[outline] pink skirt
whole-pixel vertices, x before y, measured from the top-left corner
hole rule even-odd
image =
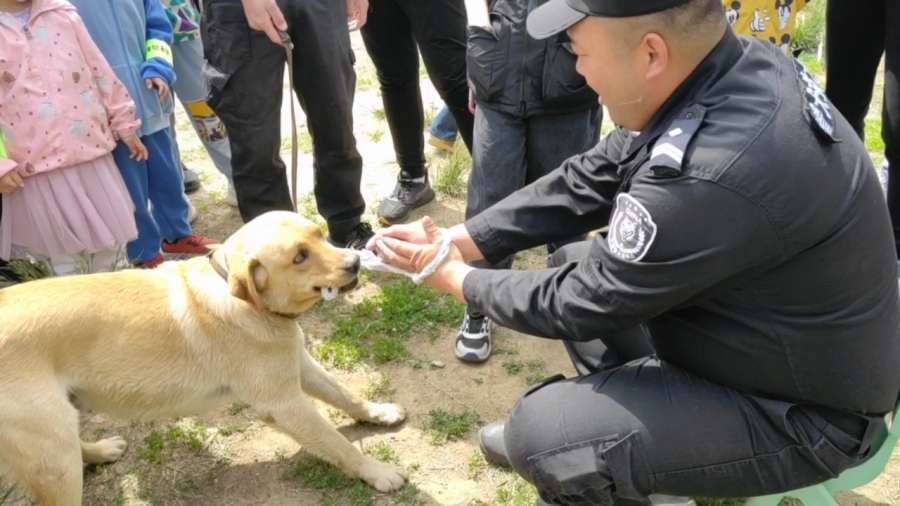
[[[24,187],[13,193],[3,195],[0,223],[0,258],[31,256],[48,258],[64,255],[90,254],[121,246],[137,237],[133,202],[111,154],[91,161],[39,174],[24,180]]]

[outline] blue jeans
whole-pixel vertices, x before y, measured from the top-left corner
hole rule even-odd
[[[430,128],[430,134],[444,141],[454,143],[458,135],[458,129],[454,119],[447,106],[445,105],[439,112]]]
[[[154,259],[160,252],[162,239],[174,241],[192,234],[192,228],[188,221],[189,201],[184,192],[183,174],[175,158],[172,136],[168,128],[141,138],[149,153],[148,160],[139,161],[129,158],[129,148],[119,140],[112,154],[135,205],[135,219],[138,231],[138,238],[127,244],[127,251],[130,262],[144,263]]]
[[[473,166],[468,183],[466,216],[468,220],[520,189],[554,170],[569,158],[587,151],[599,142],[599,131],[603,111],[598,107],[573,113],[522,118],[493,110],[478,104],[475,115],[473,158]],[[481,268],[509,269],[514,258],[511,256],[494,265],[489,265],[482,261],[473,262],[473,266]],[[585,237],[577,237],[549,245],[547,252],[551,253],[563,245],[581,240]]]
[[[225,176],[230,184],[232,183],[231,151],[225,126],[206,103],[205,80],[201,73],[204,61],[202,41],[199,38],[172,45],[174,68],[178,77],[172,88],[192,123],[194,129],[219,172]],[[175,115],[173,111],[170,122],[170,128],[175,146],[176,161],[180,162],[181,158],[176,137]]]
[[[520,189],[556,169],[567,159],[587,151],[599,142],[599,134],[603,111],[598,107],[573,113],[522,118],[489,109],[478,103],[475,114],[473,157],[473,167],[468,181],[466,219],[470,219]],[[483,260],[472,262],[472,266],[477,268],[510,269],[515,257],[511,256],[492,265]],[[585,235],[546,245],[549,255],[565,244],[585,240]],[[469,311],[470,317],[481,317],[478,313]]]

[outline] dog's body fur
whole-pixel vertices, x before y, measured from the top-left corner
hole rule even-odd
[[[405,481],[400,469],[365,456],[320,416],[304,393],[345,411],[354,418],[385,425],[398,424],[406,417],[401,406],[366,402],[347,392],[306,351],[303,334],[296,320],[280,314],[300,314],[314,305],[321,297],[320,287],[343,287],[355,281],[359,263],[355,253],[328,246],[317,227],[295,213],[272,212],[247,223],[209,257],[166,263],[151,271],[132,270],[33,281],[0,291],[0,472],[28,488],[44,506],[77,506],[82,504],[82,463],[114,462],[125,452],[126,442],[117,436],[94,443],[80,442],[78,409],[101,411],[126,420],[149,420],[200,414],[239,399],[254,405],[264,422],[292,436],[308,450],[384,492],[400,489]],[[227,267],[227,280],[213,267],[214,260]]]

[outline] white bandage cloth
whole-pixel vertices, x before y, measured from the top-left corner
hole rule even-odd
[[[387,272],[404,275],[410,278],[415,284],[421,284],[426,278],[434,273],[446,260],[451,250],[452,242],[449,237],[443,240],[441,247],[433,261],[426,266],[420,273],[413,273],[391,265],[387,264],[372,251],[367,249],[358,251],[362,267],[368,270]],[[376,234],[376,240],[381,239]]]

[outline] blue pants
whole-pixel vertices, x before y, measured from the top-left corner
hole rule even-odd
[[[139,238],[127,244],[127,253],[130,261],[138,263],[148,262],[156,257],[160,252],[162,238],[172,241],[192,234],[192,228],[188,221],[189,203],[184,192],[183,174],[179,163],[175,160],[174,146],[169,128],[141,138],[149,153],[149,159],[139,162],[129,158],[129,148],[119,140],[112,154],[124,180],[135,206],[135,217]],[[149,203],[153,208],[151,213]]]
[[[448,107],[444,105],[437,115],[430,128],[430,134],[444,141],[454,142],[458,135],[458,129],[455,121]]]

